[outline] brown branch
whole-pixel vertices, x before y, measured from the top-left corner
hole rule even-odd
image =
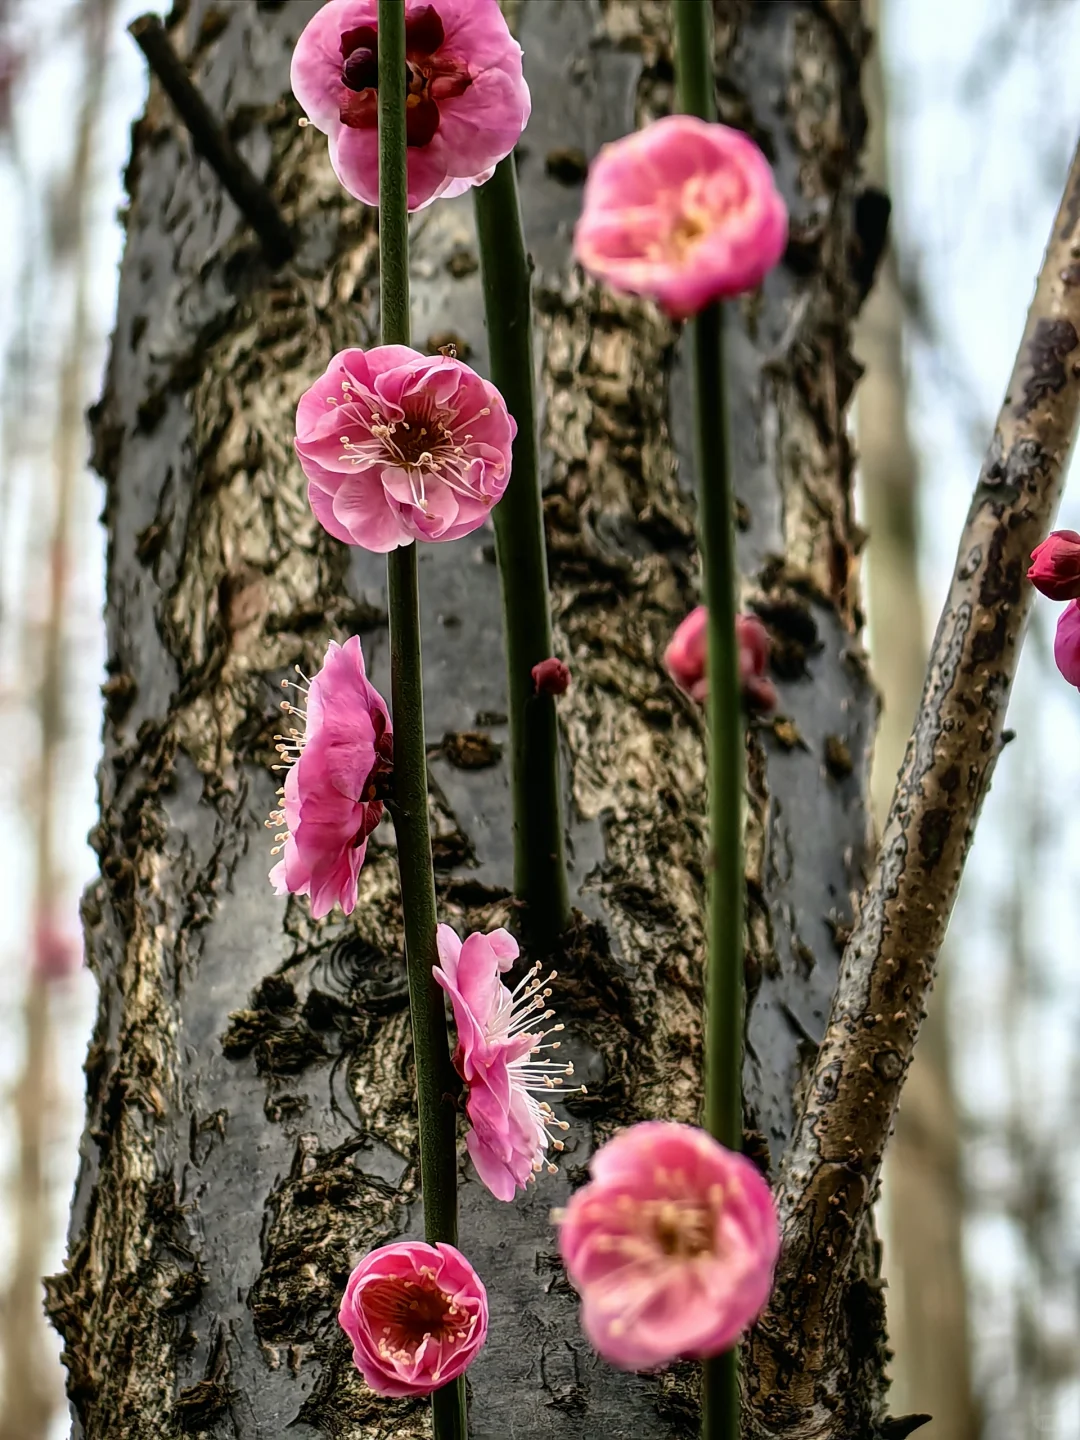
[[[781,1172],[777,1196],[785,1239],[772,1303],[751,1341],[755,1436],[846,1437],[843,1398],[861,1341],[848,1287],[863,1220],[876,1192],[880,1165],[912,1054],[976,820],[1001,746],[1002,726],[1031,594],[1024,578],[1031,549],[1047,534],[1063,488],[1065,466],[1080,421],[1080,153],[1078,148],[1052,230],[1017,360],[961,538],[953,579],[931,652],[921,704],[900,772],[876,863],[843,957],[828,1028],[817,1057],[804,1107]]]
[[[291,258],[295,250],[293,236],[269,190],[253,173],[192,81],[185,66],[173,47],[163,24],[155,14],[144,14],[127,27],[190,133],[196,151],[210,164],[226,190],[259,238],[266,256],[272,265],[280,266]]]

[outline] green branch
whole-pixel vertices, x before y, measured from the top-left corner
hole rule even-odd
[[[402,901],[417,1094],[420,1158],[426,1239],[457,1243],[455,1111],[451,1097],[454,1089],[442,995],[431,973],[437,958],[436,937],[437,915],[428,812],[420,624],[416,544],[390,552],[387,564],[394,735],[394,814]],[[382,343],[410,344],[405,86],[405,17],[403,0],[378,0],[379,83],[378,92],[380,215],[380,286]],[[467,1432],[462,1378],[431,1395],[435,1440],[465,1440]]]
[[[550,951],[570,920],[561,808],[557,717],[554,697],[534,695],[532,667],[553,654],[546,550],[540,486],[534,383],[530,270],[525,245],[513,155],[500,162],[491,180],[474,191],[492,377],[517,424],[511,481],[493,514],[502,597],[508,674],[515,892],[524,905],[523,922],[529,944]]]
[[[737,569],[735,559],[730,451],[724,378],[723,313],[719,302],[704,308],[689,324],[692,356],[699,537],[703,575],[703,597],[708,610],[708,679],[707,724],[709,763],[709,840],[710,848],[705,1003],[705,1126],[716,1139],[735,1151],[742,1145],[743,969],[743,795],[744,739],[735,626]],[[715,121],[713,46],[710,0],[675,0],[677,71],[680,110]],[[704,1362],[702,1434],[705,1440],[739,1440],[739,1401],[736,1349]]]

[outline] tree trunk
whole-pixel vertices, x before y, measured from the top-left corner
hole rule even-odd
[[[272,897],[265,834],[280,676],[318,663],[328,638],[360,631],[376,684],[388,688],[382,560],[332,543],[311,518],[291,444],[295,400],[341,346],[375,343],[376,220],[336,185],[320,135],[299,127],[287,80],[291,45],[315,6],[302,0],[218,8],[198,0],[173,12],[174,34],[207,98],[272,185],[301,240],[297,261],[273,274],[156,89],[134,135],[127,245],[107,391],[95,415],[96,462],[107,483],[109,673],[98,848],[103,873],[83,906],[102,1005],[88,1059],[88,1119],[65,1273],[50,1282],[50,1312],[64,1337],[76,1437],[412,1437],[428,1433],[423,1404],[377,1399],[361,1385],[333,1316],[351,1263],[368,1247],[420,1226],[404,968],[392,841],[375,837],[354,918],[311,923],[306,904]],[[585,286],[567,255],[585,155],[672,103],[668,8],[654,0],[524,0],[512,8],[535,106],[520,152],[527,233],[536,264],[547,513],[557,644],[574,672],[562,715],[577,924],[559,964],[557,1002],[588,1097],[572,1103],[565,1170],[513,1206],[497,1203],[463,1166],[461,1244],[492,1290],[491,1338],[469,1375],[472,1440],[683,1437],[696,1434],[696,1366],[631,1377],[600,1364],[583,1340],[548,1218],[613,1128],[647,1116],[698,1119],[704,843],[702,721],[664,679],[658,656],[696,590],[687,375],[676,331],[650,307]],[[762,141],[793,210],[791,263],[741,306],[730,355],[745,598],[772,627],[784,718],[750,732],[747,1126],[761,1163],[776,1163],[791,1129],[800,1077],[822,1031],[867,846],[866,783],[874,706],[861,650],[846,410],[856,374],[847,333],[857,303],[854,181],[864,122],[858,86],[863,34],[858,5],[822,3],[717,4],[721,114]],[[433,826],[442,918],[462,930],[512,921],[504,684],[492,544],[486,533],[420,551]],[[469,197],[432,206],[413,222],[413,328],[418,349],[454,342],[482,370],[486,351]],[[844,1322],[852,1436],[870,1433],[881,1399],[882,1316],[874,1285],[857,1278],[858,1330]]]

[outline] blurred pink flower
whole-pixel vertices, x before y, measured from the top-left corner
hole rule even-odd
[[[771,168],[754,142],[738,130],[685,115],[671,115],[603,148],[591,167],[574,239],[575,257],[588,273],[615,289],[654,298],[670,316],[680,320],[700,311],[706,304],[754,288],[783,255],[787,237],[787,210],[775,187]]]
[[[590,1163],[591,1181],[573,1194],[559,1220],[561,1250],[569,1277],[582,1298],[582,1325],[589,1342],[611,1363],[623,1369],[653,1369],[679,1358],[701,1359],[731,1348],[762,1311],[769,1296],[779,1247],[779,1228],[768,1184],[748,1159],[728,1150],[699,1128],[668,1122],[646,1122],[622,1132],[596,1152]]]
[[[699,605],[681,622],[664,653],[664,664],[675,683],[697,702],[703,703],[708,693],[707,664],[707,608]],[[735,619],[740,681],[744,701],[753,709],[770,710],[776,706],[778,695],[767,673],[770,645],[768,632],[756,616],[738,614]]]
[[[767,668],[771,647],[768,631],[759,619],[752,615],[736,615],[736,635],[738,646],[739,674],[744,700],[753,709],[765,711],[775,708],[778,698],[776,690],[767,673]]]
[[[1055,634],[1054,649],[1055,660],[1059,670],[1069,684],[1080,688],[1080,600],[1073,600],[1066,607],[1059,618]]]
[[[353,1360],[369,1387],[380,1395],[394,1397],[426,1395],[462,1374],[485,1343],[489,1321],[486,1289],[468,1260],[451,1244],[399,1241],[376,1248],[357,1265],[350,1276],[339,1311],[339,1322],[353,1344]]]
[[[707,607],[699,605],[687,615],[677,628],[664,653],[664,666],[677,685],[695,701],[703,704],[708,694],[706,670],[707,654]]]
[[[573,1073],[573,1064],[531,1059],[542,1050],[558,1049],[560,1041],[544,1043],[546,1036],[564,1029],[561,1023],[541,1031],[527,1028],[550,1019],[554,1012],[544,1008],[555,971],[543,981],[536,978],[541,965],[535,965],[512,993],[499,979],[520,954],[515,939],[502,929],[469,935],[463,944],[449,925],[438,926],[439,966],[432,968],[437,982],[451,998],[458,1038],[453,1061],[467,1088],[467,1113],[472,1126],[465,1142],[479,1177],[497,1199],[508,1201],[545,1167],[553,1174],[556,1167],[545,1160],[549,1143],[557,1151],[564,1149],[561,1139],[550,1140],[548,1130],[566,1131],[567,1123],[556,1119],[547,1101],[538,1101],[533,1092],[550,1093],[563,1084],[562,1077]]]
[[[390,345],[367,350],[349,349],[335,355],[323,376],[300,398],[295,446],[309,483],[308,498],[318,520],[334,538],[379,553],[416,540],[454,540],[478,529],[505,490],[510,475],[511,446],[517,427],[498,391],[465,364],[448,356],[426,357],[407,347]]]
[[[415,211],[440,196],[453,197],[490,178],[495,165],[512,151],[530,115],[530,95],[522,73],[521,50],[510,34],[497,0],[438,0],[432,5],[406,0],[408,207]],[[378,51],[377,0],[330,0],[314,14],[296,44],[291,67],[292,90],[313,124],[328,136],[332,166],[344,187],[355,197],[373,206],[379,202],[377,112]]]
[[[35,926],[33,958],[33,974],[42,981],[48,983],[67,979],[81,969],[84,957],[84,950],[82,938],[44,913],[38,919]]]
[[[1047,539],[1035,548],[1031,556],[1033,562],[1026,576],[1042,594],[1055,601],[1075,600],[1080,597],[1080,534],[1071,530],[1052,531]]]
[[[556,657],[549,657],[531,668],[531,673],[534,684],[534,690],[537,695],[558,697],[566,693],[570,683],[570,669],[565,663]]]
[[[392,729],[386,703],[367,680],[359,637],[353,636],[342,646],[331,640],[322,666],[306,689],[306,711],[284,702],[282,708],[305,722],[305,732],[292,727],[287,737],[279,737],[278,751],[289,768],[282,790],[283,806],[271,813],[267,826],[284,826],[272,853],[285,853],[269,874],[278,894],[293,893],[310,895],[312,917],[321,919],[337,902],[348,915],[356,904],[358,874],[365,858],[367,838],[380,822],[386,785],[392,769]]]

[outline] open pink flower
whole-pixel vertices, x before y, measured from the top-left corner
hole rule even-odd
[[[740,131],[685,115],[672,115],[602,148],[588,175],[583,210],[574,237],[575,257],[587,272],[615,289],[654,298],[673,319],[687,318],[713,300],[730,297],[757,286],[784,253],[787,236],[787,210],[773,182],[772,170],[756,144]]]
[[[467,1113],[472,1126],[465,1143],[480,1178],[497,1199],[508,1201],[545,1167],[553,1173],[556,1167],[545,1160],[549,1144],[557,1151],[563,1150],[562,1140],[549,1138],[548,1130],[565,1131],[568,1123],[556,1119],[547,1100],[537,1100],[536,1093],[552,1093],[573,1070],[572,1064],[532,1059],[539,1051],[559,1048],[559,1041],[545,1043],[545,1037],[563,1029],[561,1024],[542,1030],[530,1028],[551,1018],[554,1012],[544,1008],[551,992],[548,981],[537,978],[541,965],[535,965],[512,993],[499,979],[520,954],[514,938],[502,929],[469,935],[463,944],[448,925],[439,925],[437,934],[440,965],[432,969],[437,982],[451,998],[459,1041],[453,1061],[467,1088]]]
[[[454,540],[478,528],[507,488],[516,425],[498,391],[464,363],[447,356],[426,357],[407,347],[390,345],[367,350],[351,349],[336,354],[323,376],[299,400],[295,447],[309,482],[308,497],[317,519],[334,538],[379,553],[416,540]]]
[[[485,1342],[488,1325],[488,1307],[485,1287],[467,1259],[452,1244],[400,1241],[376,1248],[352,1270],[339,1311],[339,1322],[353,1344],[353,1360],[371,1389],[380,1395],[394,1397],[426,1395],[455,1379],[469,1366]]]
[[[560,1216],[560,1245],[568,1275],[582,1299],[582,1326],[591,1344],[611,1363],[626,1370],[652,1369],[679,1358],[702,1359],[731,1348],[762,1311],[768,1298],[779,1247],[779,1229],[769,1187],[749,1159],[726,1149],[699,1128],[668,1122],[646,1122],[622,1132],[596,1152],[590,1163],[591,1181],[575,1193]]]
[[[1056,602],[1080,598],[1080,534],[1071,530],[1053,531],[1031,554],[1032,564],[1026,576],[1040,592]]]
[[[675,683],[696,701],[703,704],[708,694],[707,663],[707,608],[699,605],[681,622],[664,653],[664,664]],[[767,673],[770,645],[768,632],[756,616],[738,614],[735,619],[740,681],[744,702],[753,709],[766,710],[774,708],[778,699],[776,690]]]
[[[408,207],[415,211],[440,196],[451,197],[489,179],[496,163],[512,151],[530,115],[530,95],[522,73],[521,49],[511,37],[497,0],[405,0],[407,85]],[[330,0],[314,14],[298,40],[291,65],[291,88],[314,125],[328,135],[331,163],[343,186],[355,197],[373,206],[379,202],[377,111],[378,57],[377,0]]]
[[[358,874],[365,858],[367,838],[381,820],[385,790],[392,767],[392,729],[386,703],[367,680],[359,637],[353,636],[342,647],[331,640],[322,668],[307,685],[305,711],[284,701],[282,709],[306,722],[306,733],[296,728],[279,739],[278,750],[290,767],[282,790],[283,804],[271,814],[268,826],[283,826],[273,853],[285,852],[269,875],[278,893],[309,894],[313,918],[322,918],[337,902],[348,915],[356,904]]]
[[[1073,600],[1066,607],[1059,617],[1055,635],[1054,648],[1055,660],[1059,670],[1069,684],[1080,688],[1080,600]]]

